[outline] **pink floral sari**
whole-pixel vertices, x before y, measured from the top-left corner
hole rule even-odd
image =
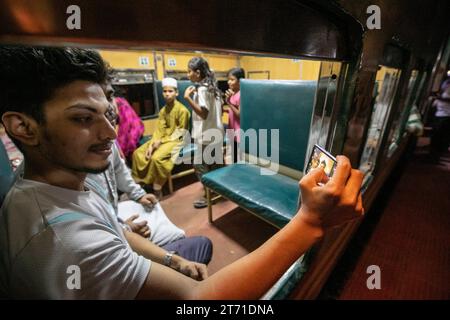
[[[138,146],[139,141],[142,136],[144,132],[144,126],[142,121],[130,105],[126,99],[117,96],[116,101],[119,113],[119,127],[117,141],[125,157],[129,158]]]

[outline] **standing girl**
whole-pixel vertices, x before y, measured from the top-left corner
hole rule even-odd
[[[188,78],[196,84],[185,89],[184,97],[194,111],[192,115],[193,124],[192,131],[192,136],[196,145],[197,149],[194,156],[194,168],[200,181],[203,174],[212,170],[214,164],[223,164],[222,148],[223,144],[223,126],[221,117],[222,113],[222,104],[221,93],[217,86],[216,80],[206,60],[201,57],[193,57],[188,64]],[[194,208],[203,208],[207,206],[206,191],[204,196],[194,202]]]
[[[245,78],[245,73],[244,69],[240,68],[234,68],[229,71],[227,75],[228,79],[228,84],[229,88],[225,94],[227,103],[229,107],[228,114],[229,112],[229,120],[228,124],[229,129],[233,130],[231,135],[230,135],[233,140],[233,162],[236,163],[239,159],[238,154],[239,150],[240,136],[239,129],[240,131],[240,79]]]

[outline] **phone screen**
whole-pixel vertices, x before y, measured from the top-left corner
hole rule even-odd
[[[324,149],[318,145],[314,145],[308,164],[306,171],[306,175],[310,170],[322,166],[325,172],[328,177],[332,177],[336,166],[337,162],[336,158],[334,157],[328,152]]]

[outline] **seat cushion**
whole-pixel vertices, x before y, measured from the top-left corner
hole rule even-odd
[[[204,174],[202,178],[202,183],[207,187],[213,190],[265,220],[280,228],[289,222],[292,217],[296,214],[298,206],[299,190],[298,181],[289,177],[280,174],[270,175],[261,175],[261,168],[255,165],[249,164],[232,164]]]

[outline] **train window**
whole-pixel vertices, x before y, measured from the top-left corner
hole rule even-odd
[[[428,78],[428,74],[427,71],[424,71],[421,76],[420,82],[414,99],[414,105],[415,103],[418,107],[421,115],[424,116],[424,111],[422,108],[427,104],[422,103],[421,105],[420,101],[423,100],[423,96],[425,93],[425,82],[426,84]]]
[[[155,82],[165,77],[172,77],[178,80],[187,80],[187,66],[190,59],[196,56],[201,56],[207,60],[215,75],[219,89],[224,92],[228,89],[227,74],[231,68],[240,67],[244,69],[246,78],[252,81],[267,81],[274,84],[278,81],[305,81],[314,82],[316,88],[313,94],[311,105],[312,114],[305,155],[309,154],[313,145],[318,144],[334,152],[340,151],[339,141],[334,141],[341,96],[343,80],[346,76],[348,63],[336,61],[323,61],[245,54],[236,54],[223,52],[150,50],[143,51],[124,50],[116,51],[100,50],[101,55],[116,71],[114,86],[119,94],[126,98],[139,116],[144,119],[145,131],[144,135],[151,135],[155,129],[156,124],[155,117],[164,104],[162,97]],[[228,107],[225,103],[223,119],[224,124],[228,125]],[[183,91],[178,98],[185,104],[182,98]]]
[[[415,92],[413,101],[413,105],[416,105],[419,109],[419,111],[421,106],[423,106],[418,102],[423,98],[423,94],[425,93],[424,87],[425,89],[425,84],[427,79],[428,73],[425,71],[421,73],[420,78],[419,84],[417,89]],[[403,125],[405,125],[406,121],[405,122]],[[422,112],[419,113],[423,114]]]
[[[420,73],[417,81],[416,82],[416,87],[413,91],[410,101],[410,103],[409,107],[416,106],[419,110],[419,101],[421,97],[421,96],[424,92],[424,87],[426,82],[427,76],[427,72],[425,71],[421,73]],[[399,130],[400,134],[398,135],[398,139],[400,140],[405,129],[407,121],[409,116],[410,110],[405,110],[402,116],[400,125]]]
[[[313,117],[311,127],[311,134],[307,154],[309,154],[314,144],[318,144],[332,151],[332,145],[337,122],[335,121],[338,110],[337,106],[339,105],[338,101],[340,91],[338,85],[344,83],[341,80],[345,74],[346,64],[338,62],[332,62],[325,61],[321,62],[318,80],[318,88],[316,93]]]
[[[252,56],[242,56],[239,64],[245,68],[247,79],[264,80],[313,80],[318,82],[315,95],[308,148],[306,154],[309,154],[314,144],[318,144],[332,150],[334,143],[334,134],[336,129],[339,101],[341,97],[341,86],[344,81],[342,81],[346,74],[347,64],[341,62],[331,61],[317,61],[298,59],[289,59],[268,57]]]
[[[338,82],[341,75],[342,63],[338,62],[318,61],[245,54],[236,54],[224,52],[149,50],[142,51],[124,50],[99,50],[100,54],[116,70],[116,76],[113,84],[118,93],[126,98],[141,118],[149,121],[144,121],[146,128],[145,135],[151,135],[155,128],[156,121],[152,120],[163,106],[164,102],[155,82],[165,77],[172,77],[178,80],[187,80],[187,66],[190,59],[196,56],[200,56],[207,60],[215,75],[219,89],[224,93],[228,88],[227,72],[234,67],[241,67],[245,70],[245,78],[257,81],[300,80],[314,81],[318,83],[314,109],[315,113],[313,123],[315,134],[310,144],[318,143],[317,138],[321,137],[322,146],[327,142],[328,133],[333,131],[331,126]],[[227,112],[225,112],[223,118],[224,124],[228,122]],[[182,98],[183,91],[178,98],[185,102]],[[224,105],[224,110],[227,111],[228,106]]]
[[[414,101],[414,97],[417,90],[419,70],[412,70],[408,83],[407,94],[404,105],[402,109],[398,109],[392,124],[388,139],[389,143],[387,154],[390,158],[398,146],[399,141],[403,132],[402,127],[403,122],[407,120],[406,118],[408,117],[412,107]]]
[[[396,93],[401,73],[400,69],[385,67],[387,66],[380,66],[376,76],[376,80],[373,92],[373,97],[375,102],[373,106],[372,114],[365,144],[360,163],[360,170],[367,174],[371,173],[374,169],[382,138],[386,127],[387,121]]]
[[[145,70],[123,69],[114,69],[114,76],[112,84],[116,92],[116,96],[122,96],[130,103],[137,115],[138,115],[143,119],[151,118],[156,116],[158,112],[158,105],[155,99],[156,95],[155,93],[156,87],[154,86],[155,74],[154,70]]]

